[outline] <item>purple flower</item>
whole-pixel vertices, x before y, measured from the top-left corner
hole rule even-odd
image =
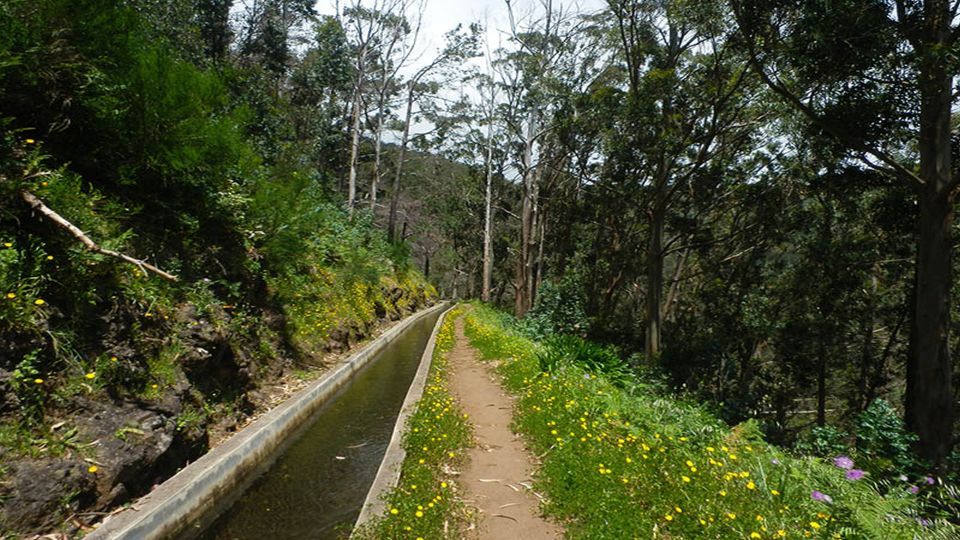
[[[834,465],[839,468],[848,470],[852,468],[854,464],[853,460],[847,456],[839,456],[834,459]]]
[[[852,469],[847,471],[846,475],[846,479],[850,481],[856,481],[862,479],[866,473],[862,470],[856,469]]]
[[[911,494],[917,494],[919,491],[919,487],[915,485],[913,485],[909,487],[908,490]]]
[[[917,522],[922,526],[926,527],[930,525],[931,524],[930,520],[929,520],[925,518],[917,518]]]
[[[925,476],[925,480],[927,484],[928,485],[934,485],[936,482],[934,478],[929,476],[927,476],[926,478]]]
[[[816,490],[811,492],[811,497],[813,500],[821,502],[832,503],[832,498],[828,495]]]

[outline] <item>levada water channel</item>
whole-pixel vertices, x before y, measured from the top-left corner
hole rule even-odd
[[[415,323],[387,347],[336,396],[322,408],[275,461],[236,501],[198,536],[203,540],[243,540],[334,539],[347,537],[356,519],[388,445],[397,416],[418,366],[420,358],[439,315],[439,311]]]

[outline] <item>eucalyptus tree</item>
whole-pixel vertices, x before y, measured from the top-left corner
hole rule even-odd
[[[408,8],[411,0],[375,0],[366,3],[361,0],[353,0],[344,10],[345,28],[350,42],[353,46],[352,63],[352,70],[354,74],[350,132],[350,151],[348,181],[348,210],[352,213],[356,203],[357,179],[360,145],[363,128],[363,118],[366,113],[367,99],[364,93],[368,90],[371,71],[377,68],[377,63],[384,61],[380,47],[392,43],[396,45],[397,41],[407,34],[408,26],[403,16],[397,14],[400,8]],[[381,83],[385,74],[390,71],[381,71],[380,78]],[[382,70],[390,69],[381,65]]]
[[[414,107],[419,101],[436,94],[444,84],[463,77],[461,63],[476,55],[479,26],[472,24],[464,32],[460,25],[445,35],[446,42],[441,49],[405,80],[405,114],[402,123],[402,133],[399,146],[397,161],[393,176],[387,228],[389,238],[394,242],[399,241],[397,223],[402,178],[412,123],[414,119]],[[455,73],[446,72],[451,67],[457,68]],[[431,80],[438,74],[442,80]]]
[[[608,0],[615,34],[618,38],[618,58],[626,80],[623,115],[630,131],[612,141],[613,150],[623,162],[618,165],[620,172],[642,188],[640,201],[647,219],[645,310],[645,351],[647,360],[653,362],[661,352],[663,319],[672,299],[663,297],[665,264],[669,255],[683,252],[690,239],[684,231],[675,230],[668,236],[668,220],[684,216],[683,207],[694,203],[696,198],[717,194],[718,188],[729,179],[722,172],[727,165],[737,162],[741,153],[750,151],[759,111],[754,102],[756,95],[747,70],[728,38],[732,27],[732,17],[720,2],[693,3],[677,1]],[[674,265],[682,270],[683,258]]]
[[[481,86],[482,106],[487,124],[485,166],[486,171],[485,182],[483,245],[483,260],[481,300],[489,303],[491,299],[491,286],[494,262],[493,239],[494,221],[495,217],[493,208],[494,154],[494,136],[497,93],[492,71],[492,64],[491,51],[487,40],[485,57],[486,69],[486,76]]]
[[[274,89],[279,93],[293,55],[291,46],[292,31],[315,18],[314,4],[309,0],[255,0],[246,6],[242,14],[242,22],[238,39],[241,56],[249,63],[255,61],[262,65],[274,78],[277,82]],[[211,3],[210,7],[213,20],[212,30],[216,29],[217,21],[222,18],[224,6]],[[214,33],[210,39],[218,39]],[[218,44],[211,41],[211,47]]]
[[[378,40],[375,59],[377,73],[374,82],[374,117],[372,121],[374,144],[374,160],[369,195],[371,212],[375,213],[379,186],[382,179],[382,149],[384,132],[392,100],[399,91],[399,72],[408,66],[418,46],[422,21],[426,7],[426,0],[401,0],[387,7],[381,21],[381,35]]]
[[[196,0],[196,7],[198,14],[200,30],[200,36],[205,48],[206,56],[216,62],[221,62],[225,60],[228,52],[232,34],[229,21],[230,11],[234,0]]]
[[[301,142],[320,171],[329,172],[335,171],[344,161],[341,155],[346,147],[344,123],[351,99],[352,77],[349,53],[351,49],[344,29],[337,17],[325,16],[316,21],[311,45],[291,72],[288,83],[290,88],[288,96],[292,109],[289,115],[297,140]]]
[[[547,160],[552,150],[548,144],[548,136],[553,128],[550,116],[553,109],[552,81],[556,79],[558,67],[565,62],[577,62],[577,57],[572,52],[576,43],[578,21],[567,6],[553,0],[540,0],[537,13],[521,18],[509,0],[505,0],[510,18],[510,35],[514,50],[500,49],[495,65],[503,99],[500,109],[505,127],[513,141],[513,166],[520,175],[522,190],[519,218],[520,224],[514,287],[516,315],[522,317],[532,306],[535,298],[537,254],[538,232],[542,231],[540,209],[540,184]]]
[[[786,2],[759,0],[731,0],[751,66],[770,88],[810,122],[813,131],[830,138],[854,158],[914,191],[916,203],[916,262],[910,330],[910,351],[907,362],[906,417],[908,426],[918,435],[921,456],[940,466],[952,447],[955,398],[951,384],[953,369],[950,350],[954,200],[958,184],[951,153],[951,114],[957,100],[953,89],[956,60],[958,2],[946,0],[843,0],[828,2]]]

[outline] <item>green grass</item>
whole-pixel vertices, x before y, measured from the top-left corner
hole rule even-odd
[[[357,533],[359,538],[388,539],[459,538],[459,519],[465,515],[463,506],[455,496],[455,481],[448,471],[461,463],[464,449],[471,444],[471,432],[466,416],[459,408],[447,388],[448,355],[454,344],[454,322],[464,309],[459,306],[446,315],[439,331],[427,383],[417,409],[407,423],[403,444],[406,454],[398,486],[385,494],[386,513]]]
[[[538,358],[545,348],[514,329],[509,318],[478,305],[467,316],[467,334],[485,358],[503,359],[498,368],[508,388],[519,397],[514,427],[524,435],[532,451],[543,458],[537,488],[548,497],[544,509],[567,526],[567,537],[589,539],[662,538],[835,538],[872,539],[956,538],[957,530],[946,522],[920,523],[918,502],[907,484],[887,486],[883,497],[870,479],[847,481],[843,470],[819,459],[793,457],[764,442],[755,424],[749,422],[731,429],[695,404],[677,400],[652,383],[614,384],[608,378],[569,362],[548,373],[541,372]],[[818,501],[812,496],[815,491],[828,495],[831,502]]]

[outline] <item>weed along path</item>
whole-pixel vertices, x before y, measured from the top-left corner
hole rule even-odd
[[[467,452],[468,461],[460,476],[462,495],[467,506],[476,510],[473,526],[465,532],[463,537],[496,540],[513,539],[534,540],[563,538],[563,530],[559,527],[540,516],[538,496],[531,490],[531,474],[535,467],[534,461],[517,435],[510,428],[514,399],[503,390],[491,369],[479,361],[477,352],[471,347],[464,333],[464,321],[462,317],[456,321],[456,342],[450,354],[450,391],[473,422],[476,445]]]

